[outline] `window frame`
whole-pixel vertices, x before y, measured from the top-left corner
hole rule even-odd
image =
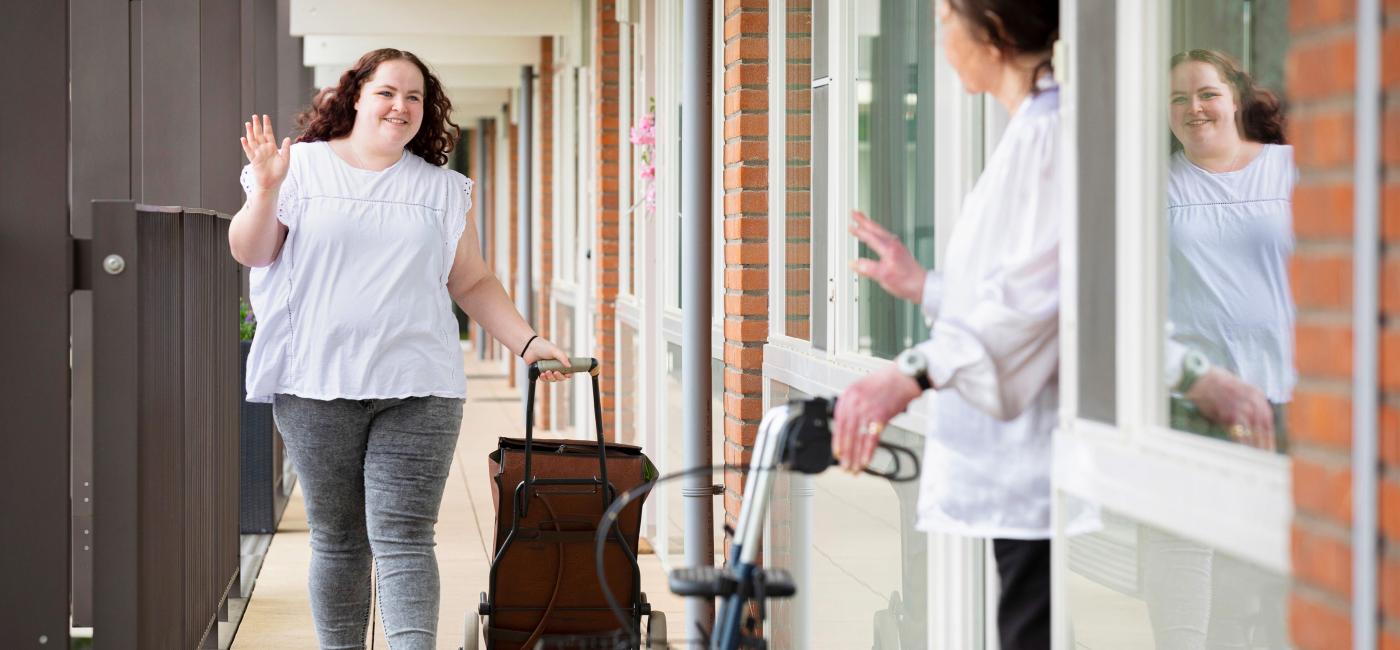
[[[1167,143],[1160,126],[1166,124],[1171,2],[1144,6],[1118,4],[1116,23],[1116,107],[1118,123],[1116,143],[1115,244],[1117,279],[1115,317],[1117,340],[1113,350],[1116,369],[1116,422],[1109,424],[1078,417],[1078,257],[1095,251],[1076,251],[1077,229],[1073,219],[1067,220],[1062,238],[1066,293],[1062,308],[1061,426],[1056,432],[1053,483],[1057,496],[1062,493],[1087,500],[1173,534],[1190,537],[1281,574],[1290,575],[1289,539],[1293,510],[1289,458],[1172,429],[1165,424],[1166,394],[1162,372],[1165,305],[1165,209],[1163,200],[1169,163]],[[1077,169],[1077,129],[1073,119],[1064,119],[1068,169]],[[1070,0],[1061,8],[1067,25],[1075,23],[1079,2]],[[1071,32],[1071,51],[1081,50],[1086,36]],[[1057,521],[1057,535],[1064,534],[1063,521]],[[1164,217],[1143,220],[1144,214]]]

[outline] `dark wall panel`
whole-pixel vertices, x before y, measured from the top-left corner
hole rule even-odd
[[[6,417],[0,428],[0,565],[4,577],[0,585],[0,648],[66,647],[68,626],[69,526],[69,384],[68,351],[69,289],[72,273],[68,209],[68,31],[65,1],[7,3],[5,17],[0,24],[0,85],[23,95],[23,99],[0,104],[0,276],[7,284],[3,292],[5,317],[0,322],[0,391],[7,399]]]

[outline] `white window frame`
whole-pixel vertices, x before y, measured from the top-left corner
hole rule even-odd
[[[1293,512],[1289,458],[1168,428],[1165,424],[1165,390],[1161,364],[1166,309],[1164,285],[1165,219],[1145,219],[1140,215],[1162,215],[1169,153],[1162,126],[1167,123],[1167,45],[1171,24],[1169,3],[1126,4],[1117,6],[1117,182],[1116,423],[1106,424],[1077,417],[1077,317],[1075,229],[1070,221],[1061,240],[1066,243],[1064,287],[1068,288],[1062,303],[1061,371],[1062,403],[1061,427],[1055,434],[1054,488],[1177,535],[1188,536],[1284,575],[1290,574],[1289,530]],[[1067,151],[1074,156],[1074,120],[1065,119]],[[1070,0],[1065,7],[1066,25],[1073,25],[1077,4]]]

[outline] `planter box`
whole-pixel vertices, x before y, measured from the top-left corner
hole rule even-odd
[[[286,504],[292,478],[283,473],[283,445],[274,423],[271,403],[247,403],[245,390],[246,366],[251,343],[243,340],[240,344],[240,372],[239,385],[240,401],[239,424],[240,435],[239,508],[240,532],[244,534],[266,534],[275,532]]]

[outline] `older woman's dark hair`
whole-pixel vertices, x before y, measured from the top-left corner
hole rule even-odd
[[[1236,115],[1237,126],[1246,140],[1268,144],[1286,144],[1285,133],[1285,115],[1281,100],[1271,91],[1255,84],[1254,80],[1231,56],[1215,50],[1191,49],[1177,54],[1171,58],[1170,68],[1174,69],[1179,65],[1188,61],[1207,63],[1215,67],[1222,80],[1231,86],[1239,108]]]
[[[1036,92],[1036,82],[1042,74],[1053,70],[1051,59],[1053,46],[1059,35],[1059,0],[948,0],[950,8],[971,25],[982,33],[983,38],[1006,56],[1027,55],[1039,55],[1042,59],[1032,74],[1032,92]]]
[[[297,142],[310,142],[335,139],[350,134],[357,114],[354,105],[363,86],[381,63],[396,60],[407,60],[418,67],[425,81],[424,114],[418,132],[406,146],[410,152],[435,165],[445,164],[460,135],[459,127],[450,120],[451,104],[440,82],[420,59],[410,52],[389,48],[373,50],[363,55],[355,65],[343,73],[336,87],[324,89],[317,93],[309,107],[297,117],[297,127],[302,132]]]

